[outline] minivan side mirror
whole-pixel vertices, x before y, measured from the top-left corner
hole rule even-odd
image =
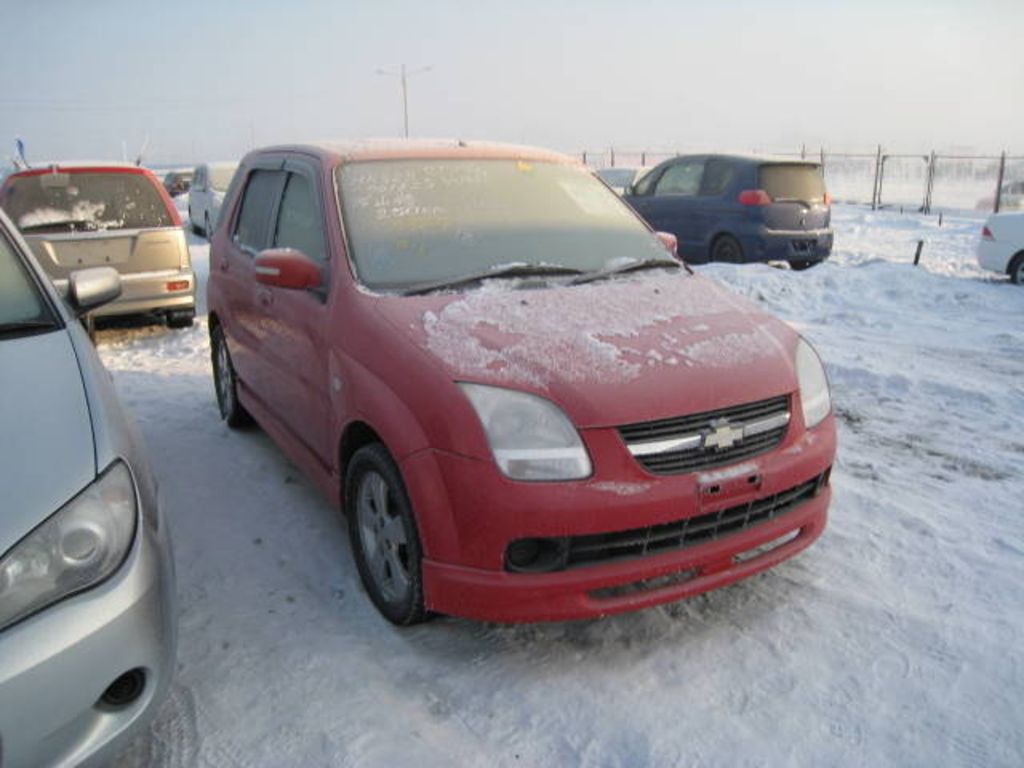
[[[299,250],[288,248],[274,248],[261,251],[254,260],[254,270],[256,282],[282,288],[300,290],[320,288],[323,284],[323,272],[320,265]]]
[[[623,196],[635,196],[636,192],[635,191],[635,184],[629,182],[623,189]]]
[[[121,295],[122,285],[119,273],[113,267],[95,267],[72,272],[69,277],[67,300],[71,307],[80,317],[89,311],[116,299]]]

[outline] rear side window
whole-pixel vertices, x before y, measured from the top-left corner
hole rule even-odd
[[[250,174],[244,193],[234,235],[235,241],[240,245],[259,251],[264,249],[267,245],[273,209],[279,195],[284,175],[284,171],[255,170]]]
[[[825,185],[818,166],[809,164],[774,164],[761,166],[759,172],[759,187],[765,190],[772,199],[777,202],[796,201],[810,203],[824,201]]]
[[[0,201],[0,206],[24,233],[54,233],[136,229],[175,226],[171,214],[157,187],[157,183],[145,174],[133,172],[51,172],[9,178]]]
[[[695,161],[684,161],[671,166],[663,173],[657,184],[655,191],[655,196],[670,195],[678,195],[691,196],[696,195],[700,187],[704,161],[693,160]]]
[[[701,184],[700,194],[706,196],[713,196],[722,194],[731,183],[735,173],[735,165],[727,160],[715,159],[710,159],[706,164]]]
[[[321,217],[311,180],[299,174],[291,173],[288,177],[281,203],[274,243],[275,247],[292,248],[321,263],[326,262],[326,254]]]

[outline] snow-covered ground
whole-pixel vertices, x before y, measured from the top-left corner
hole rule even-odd
[[[1020,766],[1024,760],[1024,290],[979,270],[972,259],[980,219],[925,218],[836,206],[836,252],[828,264],[800,273],[763,266],[712,265],[700,269],[798,327],[821,351],[831,376],[841,435],[830,524],[820,541],[795,559],[746,582],[674,605],[597,621],[527,626],[494,626],[447,618],[403,631],[381,619],[360,589],[341,519],[262,432],[231,432],[217,419],[204,321],[185,332],[154,328],[100,331],[99,347],[121,394],[142,424],[175,538],[180,604],[178,680],[151,731],[118,761],[118,766],[774,766],[779,765]],[[205,277],[209,248],[194,238],[192,256]],[[925,241],[920,267],[911,266],[917,239]]]

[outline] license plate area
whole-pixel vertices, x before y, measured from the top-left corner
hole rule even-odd
[[[742,472],[721,473],[718,477],[714,474],[700,478],[698,484],[699,506],[703,512],[713,512],[757,499],[763,495],[764,479],[758,467],[748,467]]]

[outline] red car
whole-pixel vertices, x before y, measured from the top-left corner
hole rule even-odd
[[[827,378],[815,351],[788,326],[687,268],[626,204],[573,159],[541,150],[493,144],[408,141],[266,148],[248,154],[236,175],[212,240],[208,296],[214,377],[221,414],[232,427],[253,418],[346,514],[355,557],[366,590],[382,614],[396,624],[411,624],[435,612],[495,621],[563,620],[605,615],[668,602],[725,585],[770,567],[808,547],[825,527],[836,438]]]

